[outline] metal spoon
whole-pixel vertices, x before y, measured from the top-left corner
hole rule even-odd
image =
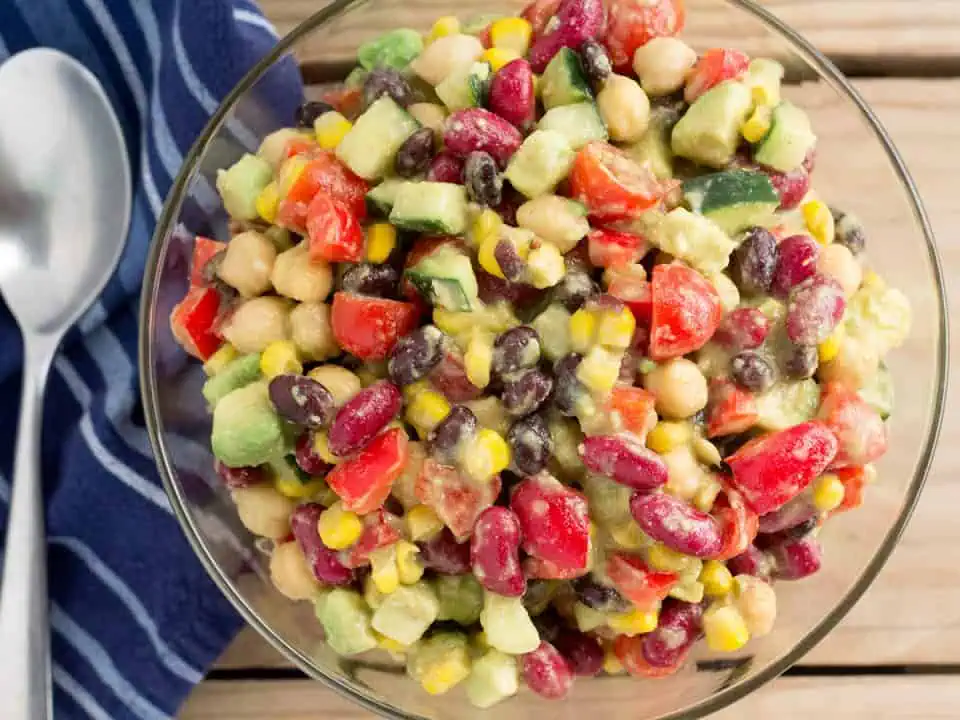
[[[40,439],[44,389],[53,357],[65,332],[94,301],[116,266],[126,237],[130,208],[130,170],[121,129],[102,88],[91,73],[67,55],[46,48],[19,53],[0,67],[0,247],[0,291],[22,330],[25,356],[12,498],[8,522],[0,604],[0,688],[5,720],[47,720],[52,717],[46,555],[40,469]]]

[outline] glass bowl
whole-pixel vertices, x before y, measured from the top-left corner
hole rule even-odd
[[[688,26],[683,37],[699,51],[722,44],[777,58],[789,69],[785,94],[808,110],[820,137],[816,186],[822,198],[861,217],[868,232],[868,257],[875,268],[910,297],[915,321],[908,343],[889,357],[898,392],[898,407],[891,420],[889,452],[879,464],[879,482],[870,489],[865,506],[824,526],[825,558],[823,571],[803,582],[778,584],[779,618],[773,633],[732,656],[715,656],[700,645],[686,668],[671,678],[653,681],[622,677],[580,678],[569,700],[551,704],[526,691],[494,711],[502,718],[531,718],[543,710],[555,717],[614,716],[626,707],[636,720],[701,717],[729,705],[793,665],[838,623],[872,582],[895,547],[921,491],[931,461],[943,410],[947,361],[947,330],[943,280],[931,230],[915,187],[888,136],[861,97],[822,54],[769,13],[746,0],[687,0]],[[337,81],[350,72],[357,45],[392,27],[408,26],[425,32],[436,17],[459,13],[456,1],[337,0],[300,25],[229,94],[189,153],[158,223],[145,276],[141,312],[140,363],[146,420],[163,480],[183,529],[210,575],[252,627],[304,672],[376,713],[398,718],[473,718],[484,713],[469,707],[460,689],[436,698],[426,695],[395,663],[338,658],[327,648],[309,603],[292,604],[271,587],[265,557],[240,523],[228,494],[217,480],[208,448],[210,423],[200,391],[203,370],[176,347],[169,329],[168,314],[185,291],[193,233],[227,238],[227,220],[212,189],[217,171],[256,147],[257,138],[289,123],[300,98],[277,94],[275,81],[296,72],[294,54],[323,62],[303,67],[309,82]],[[489,0],[484,12],[517,14],[524,1]]]

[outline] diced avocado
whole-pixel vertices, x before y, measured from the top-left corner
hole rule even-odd
[[[754,99],[758,105],[765,105],[769,107],[774,107],[780,103],[781,97],[781,83],[785,73],[784,68],[779,62],[765,58],[756,58],[750,62],[746,74],[742,79],[743,84],[750,89]]]
[[[789,172],[800,167],[808,154],[816,145],[816,137],[813,132],[807,114],[788,101],[783,101],[773,111],[770,130],[756,150],[755,157],[757,162],[781,172]]]
[[[575,620],[578,628],[581,632],[590,632],[605,624],[607,619],[605,614],[577,601],[574,605],[573,611]]]
[[[501,701],[516,694],[519,689],[519,680],[518,663],[514,657],[495,650],[490,650],[474,662],[472,672],[467,680],[465,688],[469,702],[476,707],[483,709],[491,707]]]
[[[884,420],[888,419],[893,411],[895,403],[895,389],[892,375],[885,365],[881,365],[867,385],[859,390],[860,397],[877,411]]]
[[[407,657],[407,674],[422,685],[430,695],[438,695],[447,692],[470,674],[471,664],[467,638],[464,634],[455,632],[442,632],[429,637],[414,647]]]
[[[452,575],[437,575],[433,580],[433,586],[439,602],[438,620],[451,620],[463,626],[470,626],[479,620],[483,602],[483,588],[471,574],[458,576]]]
[[[405,28],[399,28],[388,32],[360,46],[358,50],[358,62],[364,69],[369,70],[380,67],[386,67],[402,70],[416,57],[423,51],[423,40],[421,34],[413,29]]]
[[[283,453],[286,443],[283,421],[279,418],[270,401],[266,382],[256,382],[230,392],[219,400],[214,410],[211,441],[213,454],[226,465],[232,467],[241,467],[261,465]]]
[[[391,223],[402,229],[434,234],[461,235],[466,231],[468,220],[468,199],[464,186],[450,183],[426,182],[408,182],[400,186],[396,194],[393,207],[389,217]]]
[[[374,630],[403,645],[408,646],[419,640],[430,625],[436,620],[439,613],[439,603],[436,595],[426,582],[421,581],[411,586],[400,586],[393,593],[387,594],[373,616],[371,624]]]
[[[509,162],[505,176],[516,189],[531,199],[553,192],[556,187],[569,173],[575,158],[575,153],[564,135],[550,130],[537,130],[528,136]]]
[[[909,301],[902,291],[887,286],[885,282],[874,273],[867,273],[864,282],[850,300],[844,317],[845,329],[848,335],[866,343],[876,351],[881,357],[891,350],[902,345],[909,333],[912,315]]]
[[[775,385],[768,391],[757,396],[756,401],[758,415],[757,426],[768,431],[782,430],[812,419],[816,414],[819,404],[820,392],[819,385],[812,379],[793,382],[782,382]]]
[[[480,615],[480,622],[485,632],[490,646],[505,653],[515,655],[531,652],[539,646],[540,640],[538,632],[522,602],[522,598],[511,598],[485,591],[483,609]]]
[[[592,100],[593,96],[581,62],[580,56],[573,49],[564,47],[552,59],[547,66],[541,78],[541,98],[546,109],[550,109],[560,106],[580,103]]]
[[[643,136],[637,142],[625,147],[624,150],[639,163],[646,164],[659,180],[673,179],[673,152],[671,148],[671,135],[672,129],[675,124],[674,114],[659,109],[652,112],[649,126]]]
[[[304,485],[314,482],[315,478],[312,477],[299,466],[296,461],[295,455],[289,453],[288,455],[271,458],[266,464],[274,481],[285,480],[289,480],[297,482]]]
[[[374,649],[378,644],[371,630],[370,611],[362,597],[357,592],[337,587],[320,599],[315,606],[316,615],[323,627],[326,641],[332,649],[340,655],[350,656]]]
[[[386,94],[377,100],[361,115],[336,148],[336,156],[356,174],[367,180],[374,180],[382,178],[392,170],[397,152],[406,139],[420,127],[418,122]]]
[[[589,504],[591,515],[598,524],[605,527],[621,525],[631,519],[629,504],[631,490],[625,486],[600,475],[591,473],[584,477],[582,485]]]
[[[710,219],[693,213],[683,208],[676,208],[670,212],[657,218],[650,226],[651,230],[649,238],[658,248],[686,262],[695,268],[707,274],[718,272],[726,267],[736,244],[723,230]]]
[[[385,217],[389,217],[395,202],[397,194],[402,186],[409,181],[393,178],[387,178],[369,190],[366,195],[367,206],[373,214]]]
[[[731,161],[740,141],[740,128],[753,107],[751,92],[746,86],[736,81],[727,81],[710,90],[694,102],[673,128],[671,142],[673,153],[705,166],[723,168]]]
[[[450,111],[485,106],[491,71],[490,65],[484,61],[455,68],[435,89],[437,96],[447,107]]]
[[[216,186],[228,214],[233,218],[239,220],[253,220],[257,218],[256,200],[264,188],[271,182],[273,175],[272,167],[268,161],[256,155],[245,154],[227,170],[218,170]]]
[[[217,403],[230,392],[243,387],[259,379],[261,375],[260,366],[260,353],[254,353],[237,358],[228,364],[219,372],[204,383],[202,393],[208,404],[212,408],[216,407]]]
[[[544,355],[551,361],[556,361],[568,354],[571,350],[569,331],[569,324],[571,313],[562,305],[554,302],[532,321],[531,326],[539,335]]]
[[[731,236],[748,228],[767,223],[780,205],[780,198],[767,175],[763,173],[744,170],[734,170],[699,176],[683,182],[684,199],[692,211],[709,218]]]
[[[563,135],[574,150],[579,150],[591,141],[606,141],[608,137],[607,129],[594,103],[589,101],[575,104],[558,106],[547,111],[541,119],[537,127],[542,130],[550,130],[555,131]]]
[[[555,470],[559,477],[568,481],[579,479],[584,475],[585,467],[577,450],[583,439],[583,433],[578,422],[573,419],[554,416],[548,422],[548,427],[554,446],[554,452],[551,461],[551,470]]]

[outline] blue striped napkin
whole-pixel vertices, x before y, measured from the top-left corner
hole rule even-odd
[[[47,398],[42,449],[47,505],[55,713],[58,720],[160,720],[171,716],[239,629],[242,621],[207,576],[180,531],[157,475],[140,407],[136,361],[138,299],[150,238],[164,199],[188,149],[223,96],[276,41],[274,31],[250,0],[0,0],[0,60],[32,46],[52,46],[78,59],[100,78],[123,126],[135,183],[131,227],[120,265],[100,299],[71,332],[53,366]],[[7,307],[0,301],[0,422],[0,438],[14,437],[20,387],[21,339]],[[0,527],[4,526],[11,489],[13,443],[0,444]],[[285,92],[299,96],[299,79],[292,66],[277,77]]]

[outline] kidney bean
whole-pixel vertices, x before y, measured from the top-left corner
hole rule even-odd
[[[363,98],[365,107],[368,107],[383,95],[389,95],[399,106],[406,107],[414,101],[414,93],[404,75],[393,68],[377,68],[370,72],[365,79],[363,87]]]
[[[331,467],[314,449],[312,433],[308,432],[300,436],[296,442],[294,456],[297,466],[306,473],[312,476],[322,476],[326,474]]]
[[[334,110],[332,106],[325,102],[319,101],[307,101],[296,110],[295,117],[296,126],[303,128],[313,129],[315,120],[324,114]]]
[[[563,304],[566,309],[572,313],[579,309],[586,302],[600,293],[599,288],[587,272],[578,270],[569,271],[560,282],[553,288],[552,295],[553,301]]]
[[[573,581],[573,588],[579,601],[588,607],[604,613],[613,613],[626,611],[630,607],[630,603],[612,586],[600,583],[591,576],[587,575]]]
[[[464,163],[463,159],[448,152],[442,152],[435,156],[427,172],[427,181],[436,182],[458,184],[462,182],[464,167]]]
[[[727,567],[734,576],[741,575],[748,575],[763,578],[769,577],[772,573],[772,564],[769,556],[751,543],[743,553],[733,558],[727,562]]]
[[[332,395],[321,383],[306,376],[284,374],[271,379],[268,387],[269,397],[278,414],[289,422],[309,428],[322,428],[331,420],[334,408],[334,401]]]
[[[811,183],[809,171],[803,168],[799,168],[787,173],[783,173],[767,169],[764,169],[774,187],[777,191],[781,199],[780,210],[791,210],[796,208],[807,194]]]
[[[215,470],[227,488],[234,489],[245,488],[250,487],[264,483],[267,477],[262,467],[244,467],[232,468],[217,460],[215,462]]]
[[[531,128],[535,118],[536,103],[533,72],[528,62],[521,58],[512,61],[501,68],[494,76],[491,81],[488,96],[488,106],[490,110],[506,120],[521,131]]]
[[[579,493],[563,485],[553,477],[544,473],[524,480],[516,486],[510,499],[510,506],[521,524],[524,551],[553,565],[557,571],[580,571],[587,567],[589,549],[589,519],[586,499]]]
[[[484,588],[492,592],[508,597],[521,597],[526,589],[526,580],[521,569],[519,551],[521,537],[520,524],[515,514],[507,508],[494,506],[483,511],[477,519],[470,542],[471,564],[474,575]]]
[[[756,227],[748,230],[743,241],[735,253],[732,271],[732,276],[740,291],[748,295],[761,295],[767,293],[773,281],[778,262],[778,247],[776,239],[770,231],[763,228]]]
[[[554,364],[555,390],[553,397],[553,403],[561,413],[567,416],[575,416],[579,399],[586,393],[586,389],[576,375],[577,369],[582,361],[582,356],[575,353],[570,353],[559,360]]]
[[[431,128],[420,128],[407,138],[399,148],[395,158],[395,168],[398,175],[405,178],[412,178],[424,172],[430,167],[434,149],[434,134]]]
[[[800,538],[790,538],[768,549],[773,560],[774,566],[774,578],[782,580],[798,580],[814,574],[820,570],[822,562],[822,550],[819,542],[813,536],[808,536]]]
[[[480,108],[471,108],[455,112],[447,119],[445,126],[444,143],[447,150],[455,155],[465,158],[473,152],[482,151],[492,156],[502,169],[522,143],[523,137],[517,129],[506,120],[487,110]]]
[[[319,517],[325,508],[317,503],[306,503],[298,506],[291,515],[290,520],[291,530],[297,543],[304,554],[315,577],[319,582],[330,585],[348,585],[354,580],[354,573],[342,564],[336,551],[326,548],[320,539],[317,527]]]
[[[399,412],[402,400],[399,389],[388,381],[380,381],[362,390],[339,409],[328,433],[328,444],[331,452],[341,457],[346,457],[364,448]]]
[[[758,393],[764,392],[772,387],[776,379],[774,368],[761,354],[750,350],[739,353],[731,359],[731,374],[735,382],[747,390]]]
[[[649,492],[666,484],[668,477],[667,467],[661,457],[641,444],[630,434],[606,436],[593,436],[585,438],[579,449],[579,453],[585,465],[589,470],[611,478],[618,483],[638,491]]]
[[[778,533],[798,526],[817,516],[818,511],[807,496],[798,496],[777,510],[761,516],[759,520],[759,533],[768,534]]]
[[[542,73],[549,62],[560,49],[566,47],[577,50],[588,40],[596,39],[602,35],[606,25],[606,14],[603,0],[562,0],[556,11],[556,28],[538,38],[530,49],[528,56],[533,70],[538,73]]]
[[[479,205],[487,207],[497,207],[502,201],[503,178],[500,174],[495,160],[488,152],[478,151],[469,154],[466,159],[463,172],[463,180],[470,198]]]
[[[430,434],[428,440],[430,449],[437,459],[448,464],[454,464],[458,449],[462,443],[476,433],[478,425],[478,420],[475,414],[468,408],[462,405],[458,405],[453,407],[447,417],[438,424]]]
[[[679,499],[665,493],[648,494],[637,492],[631,498],[630,504],[631,514],[647,535],[678,552],[700,558],[709,558],[720,552],[723,544],[722,529],[714,518]]]
[[[438,573],[448,575],[462,575],[471,572],[470,542],[458,543],[449,528],[444,528],[442,531],[429,539],[418,544],[420,551],[420,556],[425,568],[430,569]]]
[[[521,417],[534,412],[543,404],[552,391],[553,387],[553,379],[541,370],[534,368],[511,374],[504,378],[501,398],[504,409],[511,415]]]
[[[494,257],[504,276],[507,283],[515,283],[522,279],[525,273],[526,267],[514,244],[506,239],[503,239],[497,242],[494,251]]]
[[[542,641],[539,647],[535,650],[522,656],[521,665],[522,676],[528,687],[534,692],[547,699],[560,699],[566,696],[571,689],[574,677],[570,666],[556,648],[546,641]]]
[[[604,654],[603,650],[595,638],[578,630],[570,628],[561,631],[552,643],[568,663],[574,675],[591,677],[598,675],[603,666]]]
[[[817,345],[828,338],[842,318],[846,307],[846,301],[842,287],[835,279],[817,274],[791,291],[787,309],[786,322],[787,334],[791,341],[799,345]]]
[[[771,323],[769,319],[761,310],[751,307],[744,307],[733,310],[724,317],[713,339],[726,350],[735,352],[757,348],[764,342],[771,328]]]
[[[508,432],[507,439],[511,449],[513,464],[518,471],[525,475],[535,475],[545,468],[553,452],[554,443],[549,431],[548,425],[542,416],[538,414],[530,414],[514,423]]]
[[[388,374],[393,382],[401,386],[411,384],[425,377],[442,359],[444,334],[433,325],[426,325],[401,338],[392,351],[388,363]]]
[[[343,291],[356,294],[388,298],[395,297],[400,275],[392,266],[384,264],[372,264],[360,263],[349,267],[345,272],[341,281],[341,287]]]
[[[691,647],[701,635],[703,609],[701,605],[668,598],[663,603],[660,614],[658,628],[642,637],[642,653],[645,660],[654,667],[673,667],[680,664]]]
[[[784,239],[778,246],[778,260],[771,287],[771,291],[776,295],[786,297],[793,287],[813,276],[816,272],[819,256],[819,245],[813,238],[807,235],[794,235]]]
[[[799,523],[775,533],[767,534],[758,534],[755,540],[755,544],[762,550],[767,551],[771,548],[781,544],[790,540],[801,539],[806,537],[812,533],[818,526],[820,522],[820,516],[818,514],[805,519]]]
[[[815,375],[819,364],[819,357],[817,347],[812,345],[791,345],[781,358],[781,366],[786,376],[791,379],[800,380],[811,378]]]
[[[838,209],[831,208],[835,225],[835,242],[845,246],[855,255],[862,253],[865,248],[865,234],[862,225],[851,215],[849,215]]]
[[[604,46],[595,40],[587,40],[580,47],[580,54],[585,73],[593,85],[595,90],[600,88],[604,82],[611,74],[613,70],[611,61]]]

